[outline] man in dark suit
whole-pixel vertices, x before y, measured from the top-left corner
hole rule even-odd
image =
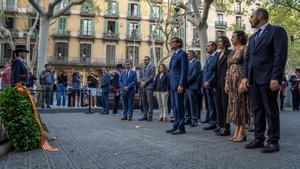
[[[198,126],[198,116],[199,112],[198,101],[198,91],[200,90],[199,86],[200,81],[199,80],[199,76],[201,69],[201,65],[199,61],[197,59],[196,61],[195,53],[193,50],[189,50],[188,53],[189,64],[188,77],[188,88],[186,91],[185,95],[186,105],[185,106],[189,107],[189,111],[186,112],[185,116],[186,120],[186,124],[189,123],[191,127],[195,127]]]
[[[300,69],[296,69],[295,71],[295,75],[292,75],[289,80],[289,81],[291,84],[291,90],[290,88],[292,95],[292,106],[294,111],[299,111],[300,97]]]
[[[288,42],[287,34],[285,30],[278,26],[274,26],[268,23],[269,16],[268,11],[262,8],[259,8],[253,12],[250,19],[251,27],[257,29],[256,33],[250,37],[247,51],[245,57],[245,62],[243,70],[243,78],[239,87],[239,92],[242,93],[247,91],[249,86],[249,92],[252,103],[252,110],[254,114],[255,135],[255,139],[245,146],[246,149],[251,149],[265,147],[260,151],[263,153],[269,153],[278,152],[280,148],[278,142],[280,138],[279,110],[277,101],[280,84],[284,75],[284,70],[287,58]],[[268,133],[267,131],[268,138],[267,143],[264,147],[266,124],[266,118],[268,123]]]
[[[101,114],[109,114],[109,101],[110,85],[110,75],[108,71],[104,66],[102,69],[102,73],[103,75],[101,83],[102,97],[102,103],[104,110],[105,111]]]
[[[113,73],[112,77],[112,81],[111,85],[114,96],[113,109],[113,114],[117,114],[118,113],[118,109],[120,97],[120,85],[119,80],[121,72],[123,68],[123,65],[121,64],[117,64],[116,67],[117,71]]]
[[[29,53],[29,51],[27,50],[25,45],[16,45],[14,52],[16,56],[17,57],[13,60],[12,67],[12,86],[14,86],[18,83],[20,83],[25,86],[27,83],[28,85],[28,68],[26,62],[27,53]]]
[[[123,118],[120,120],[125,120],[132,121],[133,112],[134,106],[134,100],[137,82],[137,76],[136,72],[131,69],[132,67],[132,62],[129,60],[128,59],[125,63],[126,70],[121,73],[120,82],[121,90],[121,94],[123,102],[123,108],[124,112],[123,113]]]
[[[140,119],[138,120],[142,121],[146,120],[148,121],[152,121],[153,111],[153,93],[154,85],[155,71],[155,67],[154,65],[150,63],[150,58],[149,56],[145,56],[144,59],[144,65],[141,69],[140,74],[140,83],[141,91],[142,103],[144,112],[144,116]]]
[[[206,97],[208,105],[208,110],[209,116],[208,122],[209,120],[209,126],[202,128],[205,130],[213,130],[217,128],[217,116],[215,100],[215,71],[216,63],[219,57],[218,53],[216,52],[217,46],[218,45],[214,42],[210,41],[209,43],[208,41],[207,49],[208,57],[205,64],[203,71],[204,75],[204,79],[203,79]]]
[[[181,49],[183,45],[182,39],[181,39],[177,37],[173,37],[170,42],[171,48],[174,52],[170,62],[169,69],[170,91],[171,89],[171,102],[174,113],[175,119],[172,129],[166,131],[167,133],[176,134],[183,134],[185,133],[184,118],[184,93],[186,89],[188,86],[187,80],[188,70],[189,65],[188,60],[187,53],[185,52]]]

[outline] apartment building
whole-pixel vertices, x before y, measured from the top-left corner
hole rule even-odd
[[[156,25],[156,20],[161,20],[165,17],[169,7],[174,8],[169,4],[172,0],[151,0],[153,8],[150,7],[146,0],[96,0],[91,4],[85,3],[79,6],[75,6],[53,21],[50,27],[48,45],[48,56],[47,61],[56,68],[70,70],[74,69],[85,70],[92,67],[99,70],[101,65],[111,67],[119,63],[124,63],[125,59],[130,59],[134,60],[134,65],[138,67],[142,64],[144,56],[149,56],[154,60],[158,60],[163,57],[165,40],[163,35]],[[18,43],[25,43],[28,30],[35,21],[36,11],[27,1],[9,0],[4,0],[4,25],[11,31],[15,41]],[[250,32],[250,26],[246,17],[245,12],[249,10],[241,1],[235,1],[234,14],[228,14],[221,8],[212,8],[208,20],[208,34],[209,40],[214,40],[220,35],[225,35],[230,36],[234,26]],[[199,51],[199,36],[195,28],[187,22],[185,30],[183,25],[178,29],[174,28],[174,35],[180,36],[186,40],[186,48]],[[9,45],[0,41],[1,45],[1,61],[5,60],[10,55],[11,51]],[[38,26],[37,29],[31,36],[31,50],[36,42],[38,34]],[[56,10],[63,8],[69,3],[69,0],[64,0],[57,6]],[[48,4],[48,0],[35,0],[46,8]],[[154,44],[149,36],[155,34],[156,38]],[[156,58],[154,58],[153,52],[155,52]]]

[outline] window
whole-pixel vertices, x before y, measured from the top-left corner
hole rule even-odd
[[[119,6],[118,8],[118,2],[115,2],[112,1],[108,2],[108,11],[110,14],[114,14],[114,15],[118,14],[118,10]]]
[[[16,4],[16,0],[6,0],[6,9],[9,10],[16,10],[16,6],[17,8]]]
[[[128,8],[129,14],[129,16],[135,17],[139,16],[139,12],[140,14],[139,9],[139,4],[134,3],[130,3],[128,6],[129,10]]]
[[[29,21],[28,25],[29,25],[28,29],[30,29],[32,27],[36,20],[35,18],[33,18],[29,19]],[[39,18],[36,26],[35,29],[36,32],[40,31],[39,30],[40,22]]]
[[[161,58],[162,52],[160,47],[155,47],[155,52],[156,58],[154,58],[153,49],[152,47],[151,50],[151,56],[150,54],[151,58],[151,62],[153,63],[157,63]]]
[[[223,31],[217,31],[216,34],[216,39],[217,41],[218,37],[222,36],[226,36],[225,32]]]
[[[242,18],[240,16],[236,16],[236,23],[237,25],[241,25],[242,21]]]
[[[114,65],[115,63],[115,57],[116,49],[116,45],[106,45],[106,63],[110,65]]]
[[[87,2],[86,2],[82,4],[81,9],[82,12],[91,12],[92,10],[92,4]]]
[[[235,12],[237,13],[241,13],[241,2],[239,1],[238,0],[235,4]]]
[[[140,25],[138,23],[130,22],[132,23],[128,23],[127,30],[127,35],[132,38],[138,38],[140,34]]]
[[[151,24],[150,27],[150,33],[155,36],[157,37],[161,37],[161,32],[158,26],[154,24]]]
[[[10,30],[14,30],[15,28],[15,18],[13,17],[6,17],[5,20],[5,27]]]
[[[68,56],[68,43],[64,42],[56,42],[55,45],[55,55],[58,60],[66,60]]]
[[[116,32],[116,21],[107,21],[107,25],[108,23],[107,27],[108,25],[107,32],[110,33],[115,34]]]
[[[58,20],[58,26],[57,24],[58,32],[58,33],[63,34],[65,34],[67,30],[67,26],[66,19],[68,18],[64,17],[60,17]]]
[[[81,43],[80,46],[80,61],[81,61],[85,62],[90,61],[91,55],[91,44],[85,43]]]
[[[93,35],[94,31],[94,22],[90,19],[82,19],[81,22],[81,35],[86,35],[90,36]]]
[[[152,13],[151,17],[154,18],[160,18],[161,16],[161,7],[159,6],[153,6],[152,10],[151,11],[151,15]]]
[[[127,52],[126,59],[134,60],[133,61],[133,65],[138,65],[139,63],[139,47],[137,46],[128,46],[127,48]]]
[[[223,14],[217,14],[217,21],[219,22],[223,22]]]

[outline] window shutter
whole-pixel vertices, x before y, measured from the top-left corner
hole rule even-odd
[[[141,16],[140,5],[139,3],[138,5],[138,9],[137,13],[138,11],[137,15],[140,16]]]
[[[91,20],[91,32],[92,30],[91,35],[95,35],[95,21],[93,20]]]
[[[80,34],[83,34],[83,19],[81,19],[80,22]]]
[[[128,7],[128,16],[131,16],[131,4],[129,2]]]
[[[116,2],[116,14],[120,13],[119,12],[119,2]]]
[[[126,32],[127,36],[130,36],[131,32],[130,31],[130,23],[127,23],[127,27]]]
[[[116,20],[115,25],[115,34],[119,34],[119,24]]]
[[[141,39],[141,26],[142,25],[138,24],[137,35],[138,40],[140,37]]]
[[[108,2],[108,10],[110,14],[112,11],[112,2]]]
[[[105,18],[104,25],[104,31],[107,35],[108,31],[108,22]]]

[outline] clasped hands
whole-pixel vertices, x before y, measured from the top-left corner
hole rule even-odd
[[[243,93],[247,91],[248,90],[249,84],[248,79],[244,78],[245,79],[242,79],[240,84],[238,90],[239,93]],[[270,88],[272,91],[276,91],[279,90],[280,86],[277,80],[271,80],[270,83]]]

